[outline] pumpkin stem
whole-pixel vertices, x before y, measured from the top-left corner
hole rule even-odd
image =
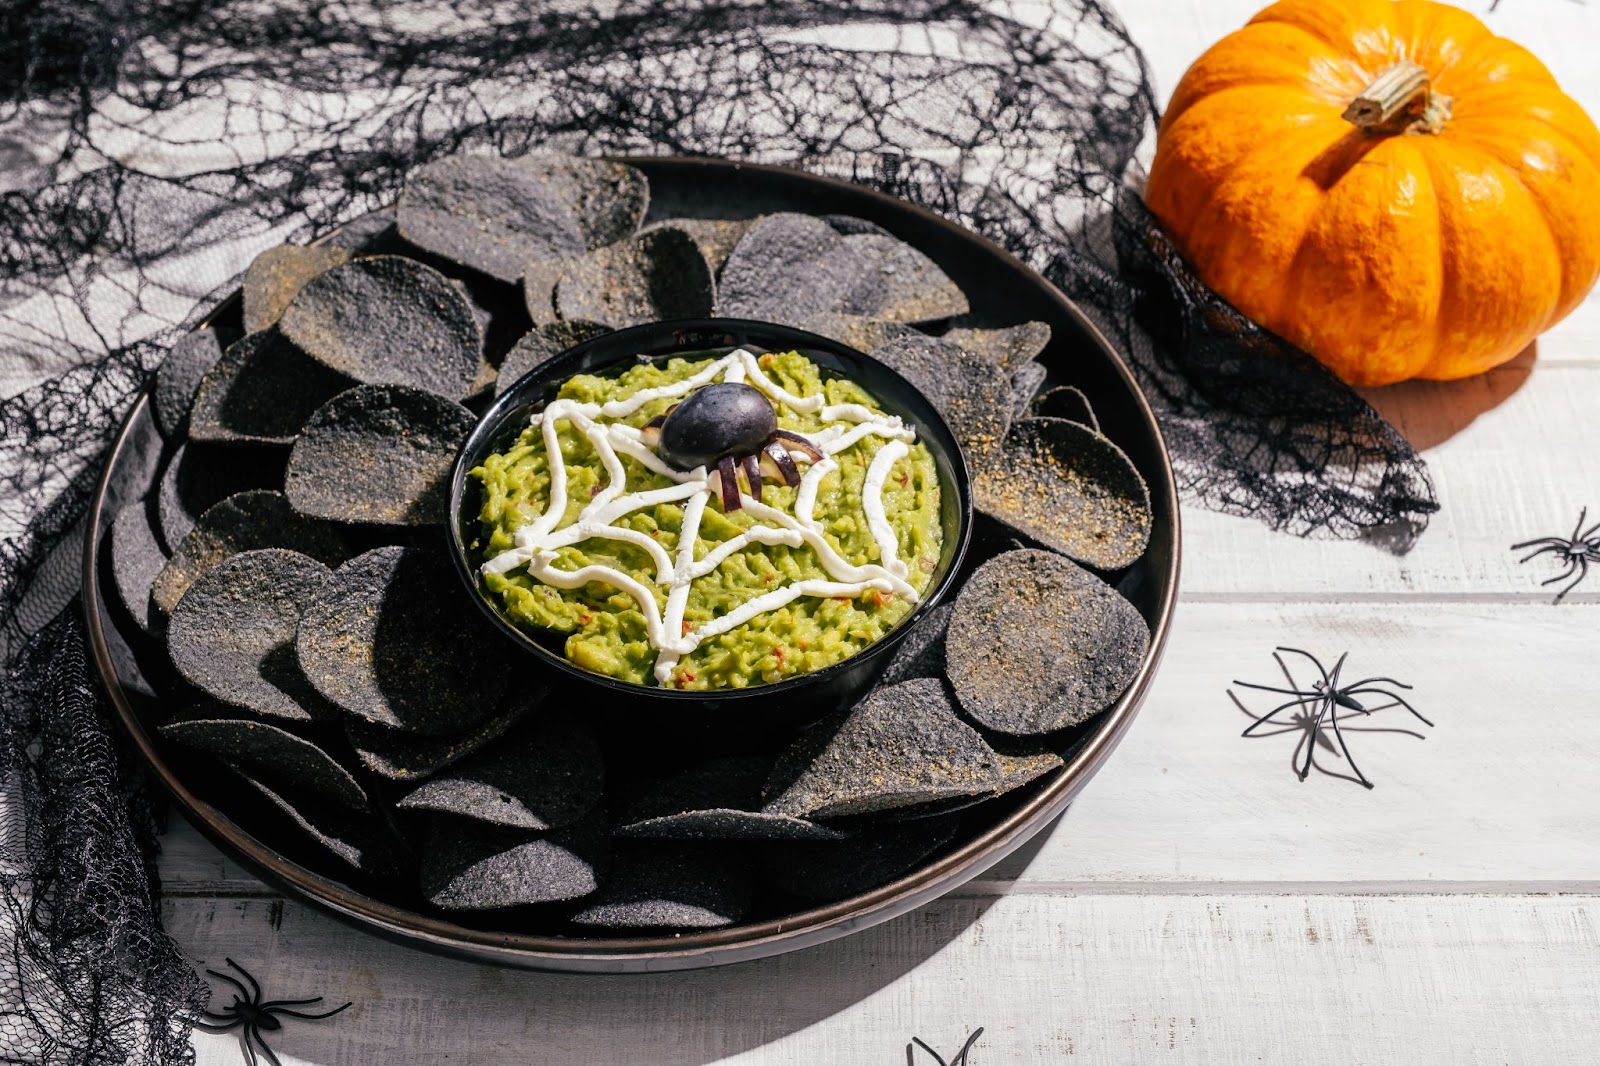
[[[1364,131],[1379,135],[1407,132],[1438,133],[1451,114],[1451,97],[1431,91],[1429,71],[1412,60],[1401,60],[1380,73],[1346,108],[1342,117]]]

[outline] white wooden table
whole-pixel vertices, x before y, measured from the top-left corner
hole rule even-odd
[[[230,953],[280,997],[324,994],[356,1004],[334,1022],[292,1024],[273,1039],[285,1063],[900,1064],[914,1035],[950,1058],[974,1028],[985,1027],[969,1063],[1594,1063],[1600,1001],[1600,576],[1555,608],[1536,581],[1550,571],[1516,565],[1510,542],[1569,529],[1583,504],[1600,518],[1600,296],[1511,365],[1471,382],[1399,386],[1371,398],[1428,457],[1444,508],[1412,553],[1399,558],[1363,544],[1293,540],[1247,521],[1186,509],[1183,599],[1160,676],[1129,737],[1068,813],[1021,855],[921,911],[830,945],[766,961],[688,974],[600,978],[543,976],[446,961],[360,934],[272,892],[180,825],[166,838],[164,918],[185,952],[211,966]],[[1355,752],[1376,790],[1323,777],[1297,782],[1288,765],[1296,737],[1241,740],[1245,718],[1224,693],[1232,678],[1271,679],[1270,649],[1283,642],[1350,659],[1352,668],[1411,680],[1418,705],[1438,724],[1426,737],[1363,735]],[[1600,115],[1600,5],[1563,0],[1504,0],[1488,23],[1537,52],[1591,114]],[[1166,94],[1201,47],[1246,21],[1256,0],[1122,0],[1119,6]],[[236,1036],[196,1035],[201,1066],[241,1062]]]

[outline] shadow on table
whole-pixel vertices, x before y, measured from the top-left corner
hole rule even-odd
[[[400,947],[334,922],[303,906],[262,899],[166,901],[169,928],[190,957],[211,966],[229,954],[257,974],[270,997],[326,995],[332,1003],[347,998],[356,1004],[344,1015],[319,1023],[290,1023],[270,1041],[284,1059],[324,1065],[383,1062],[387,1066],[447,1062],[506,1064],[602,1062],[615,1066],[700,1066],[766,1046],[861,1004],[906,977],[968,931],[1000,897],[976,892],[944,898],[909,914],[828,944],[772,958],[715,969],[654,975],[574,976],[531,973],[458,962]],[[1056,827],[1052,825],[982,878],[986,884],[1014,877],[1027,867]],[[201,1065],[232,1060],[234,1037],[197,1036]],[[876,1061],[883,1046],[902,1047],[918,1033],[884,1032],[879,1047],[862,1050],[861,1061]]]
[[[1479,376],[1453,381],[1433,381],[1415,380],[1377,388],[1360,389],[1361,395],[1421,453],[1445,442],[1514,395],[1527,381],[1537,362],[1537,342],[1531,342],[1521,353],[1503,365]]]

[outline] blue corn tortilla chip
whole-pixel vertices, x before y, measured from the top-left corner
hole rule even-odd
[[[1035,397],[1030,414],[1037,417],[1062,419],[1080,424],[1098,434],[1100,429],[1097,417],[1087,396],[1078,388],[1068,385],[1054,387]]]
[[[295,662],[294,641],[300,614],[320,595],[331,571],[317,560],[293,551],[271,548],[235,554],[200,577],[178,603],[167,628],[168,651],[178,672],[195,687],[223,702],[270,717],[301,721],[310,720],[321,705]]]
[[[698,247],[714,278],[719,273],[738,241],[749,227],[752,219],[669,218],[645,226],[640,232],[640,236],[660,230],[675,230],[688,236]]]
[[[328,367],[364,384],[415,386],[454,400],[467,396],[480,386],[484,332],[461,288],[433,268],[401,256],[386,255],[357,259],[308,280],[279,319],[278,330],[302,351]]]
[[[821,902],[848,898],[887,884],[902,876],[953,838],[959,823],[959,815],[948,815],[877,827],[843,841],[797,843],[767,850],[762,857],[761,871],[768,882],[799,898]]]
[[[947,675],[963,712],[984,727],[1005,734],[1022,736],[1049,733],[1079,724],[1106,709],[1123,693],[1139,669],[1149,645],[1149,628],[1137,609],[1109,585],[1059,553],[1026,548],[997,555],[974,572],[958,596],[946,641]]]
[[[349,546],[339,526],[306,517],[293,510],[284,494],[266,488],[232,494],[206,510],[157,574],[147,595],[162,614],[169,614],[196,579],[223,560],[242,551],[271,547],[287,548],[312,557],[327,566],[336,566],[349,556]]]
[[[358,811],[369,807],[368,795],[352,775],[329,754],[310,741],[273,724],[238,718],[186,719],[165,724],[157,729],[161,736],[184,747],[218,756],[300,796],[304,792]]]
[[[501,364],[495,384],[495,396],[499,395],[515,384],[518,380],[555,356],[582,342],[611,331],[610,327],[587,321],[564,321],[535,327],[515,343]]]
[[[1147,548],[1154,525],[1148,487],[1129,458],[1109,440],[1081,424],[1060,419],[1030,418],[1015,422],[1006,435],[1000,452],[972,464],[973,501],[979,510],[1038,543],[1098,569],[1113,570],[1133,564]]]
[[[1020,420],[1028,417],[1035,399],[1046,381],[1048,373],[1044,366],[1039,363],[1030,361],[1021,365],[1011,374],[1010,387],[1013,420]]]
[[[683,231],[663,229],[613,243],[566,262],[554,288],[554,308],[563,320],[591,321],[615,328],[678,318],[703,318],[713,313],[714,285],[711,271],[697,243]]]
[[[962,721],[938,679],[918,679],[874,690],[842,719],[814,727],[781,756],[768,782],[766,812],[816,818],[838,817],[944,802],[957,798],[1002,794],[1062,765],[1055,755],[1014,757],[998,754],[976,730]]]
[[[518,282],[527,263],[542,259],[571,257],[625,238],[636,231],[649,204],[648,184],[639,170],[615,162],[543,155],[508,159],[477,155],[457,155],[435,161],[411,173],[396,208],[400,233],[418,247],[506,282]]]
[[[430,904],[445,910],[478,911],[576,899],[590,895],[599,887],[610,857],[603,815],[597,812],[573,826],[543,835],[440,814],[433,817],[421,856],[420,889]]]
[[[334,242],[308,247],[286,245],[270,248],[257,255],[245,272],[241,285],[243,322],[247,334],[265,330],[275,324],[300,290],[310,279],[353,258],[353,251]]]
[[[163,617],[152,604],[152,585],[168,561],[151,520],[147,501],[142,499],[124,505],[112,525],[110,544],[113,581],[119,598],[139,628],[148,634],[159,632]]]
[[[706,929],[726,927],[742,919],[749,910],[752,896],[752,878],[748,860],[736,851],[699,845],[632,844],[618,851],[612,870],[593,899],[570,919],[577,926],[615,930]]]
[[[595,808],[604,792],[604,762],[592,731],[569,718],[540,717],[495,744],[493,748],[469,757],[417,787],[395,805],[401,810],[442,812],[497,825],[532,830],[558,829],[575,823]]]
[[[223,351],[215,331],[206,329],[185,334],[177,340],[156,373],[152,401],[155,418],[162,435],[170,439],[179,437],[183,432],[198,388],[207,371],[222,357]]]
[[[386,546],[359,555],[338,567],[301,612],[295,643],[296,656],[307,678],[326,699],[351,715],[383,726],[428,736],[449,736],[469,729],[494,715],[507,684],[509,670],[504,642],[471,607],[442,549]]]
[[[274,330],[249,334],[229,347],[201,381],[190,415],[189,433],[192,440],[221,443],[292,444],[309,416],[325,401],[353,384],[351,379],[312,360]]]
[[[977,469],[1000,449],[1011,420],[1009,376],[996,364],[941,339],[911,334],[873,349],[870,354],[903,376],[937,408],[960,443],[970,465]]]
[[[285,493],[291,505],[303,515],[346,523],[396,525],[435,525],[447,520],[448,482],[457,451],[475,422],[472,413],[460,405],[422,389],[396,385],[365,385],[337,394],[314,412],[290,452],[285,477]]]
[[[496,741],[532,711],[541,706],[549,692],[542,684],[524,684],[508,694],[500,707],[490,717],[462,732],[441,736],[423,736],[374,724],[363,719],[351,718],[345,724],[347,736],[362,764],[373,773],[396,781],[413,782],[426,778]]]
[[[791,815],[759,812],[761,789],[770,769],[770,759],[732,757],[708,761],[656,784],[623,810],[614,833],[618,837],[681,840],[818,840],[842,838],[846,833]]]
[[[238,764],[225,762],[234,776],[288,820],[302,838],[316,845],[320,853],[334,857],[349,868],[376,878],[391,879],[399,875],[407,864],[405,849],[383,820],[368,813],[355,813],[341,806],[306,801],[298,796],[292,800],[254,775],[251,770]]]
[[[886,687],[917,678],[938,678],[944,675],[945,637],[954,608],[952,604],[946,603],[936,607],[911,627],[901,641],[883,672],[876,681],[877,687]]]
[[[1030,321],[1015,326],[996,328],[980,328],[964,327],[952,328],[941,335],[941,339],[997,364],[1008,373],[1013,373],[1036,358],[1048,345],[1052,335],[1050,327],[1044,322]]]

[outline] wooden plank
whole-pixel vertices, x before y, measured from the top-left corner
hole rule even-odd
[[[1013,878],[1033,891],[1071,891],[1077,886],[1183,891],[1225,884],[1351,883],[1391,890],[1510,883],[1600,890],[1600,790],[1592,789],[1593,753],[1600,745],[1600,717],[1590,713],[1600,688],[1600,657],[1593,654],[1600,605],[1388,604],[1206,604],[1182,606],[1161,672],[1138,721],[1111,760],[1031,858],[1010,860],[967,892],[1009,892]],[[1437,726],[1417,729],[1426,737],[1350,731],[1352,751],[1375,790],[1321,775],[1300,783],[1289,766],[1298,735],[1245,739],[1238,735],[1249,720],[1225,694],[1233,678],[1277,684],[1270,650],[1281,642],[1308,648],[1329,661],[1348,649],[1350,678],[1387,673],[1415,685],[1415,703]],[[254,880],[189,833],[168,835],[163,871],[168,892],[214,894],[262,891]],[[1412,724],[1399,709],[1382,712],[1375,726],[1405,728]],[[1318,764],[1339,771],[1342,762],[1322,753]],[[1250,698],[1246,705],[1263,710],[1274,704]]]
[[[262,901],[185,899],[166,903],[166,922],[185,951],[203,965],[217,966],[226,954],[256,973],[270,997],[296,998],[319,994],[356,1004],[328,1022],[289,1022],[270,1039],[286,1063],[472,1064],[693,1066],[704,1063],[905,1063],[910,1038],[919,1036],[949,1061],[972,1030],[985,1029],[969,1061],[974,1065],[1088,1063],[1582,1063],[1593,1062],[1592,1012],[1600,997],[1600,942],[1594,897],[1021,897],[945,900],[901,919],[819,948],[720,970],[661,975],[582,977],[520,973],[436,958],[353,931],[303,906]],[[236,1036],[195,1035],[199,1066],[233,1066],[240,1060]],[[911,1063],[932,1066],[934,1060],[918,1050]]]

